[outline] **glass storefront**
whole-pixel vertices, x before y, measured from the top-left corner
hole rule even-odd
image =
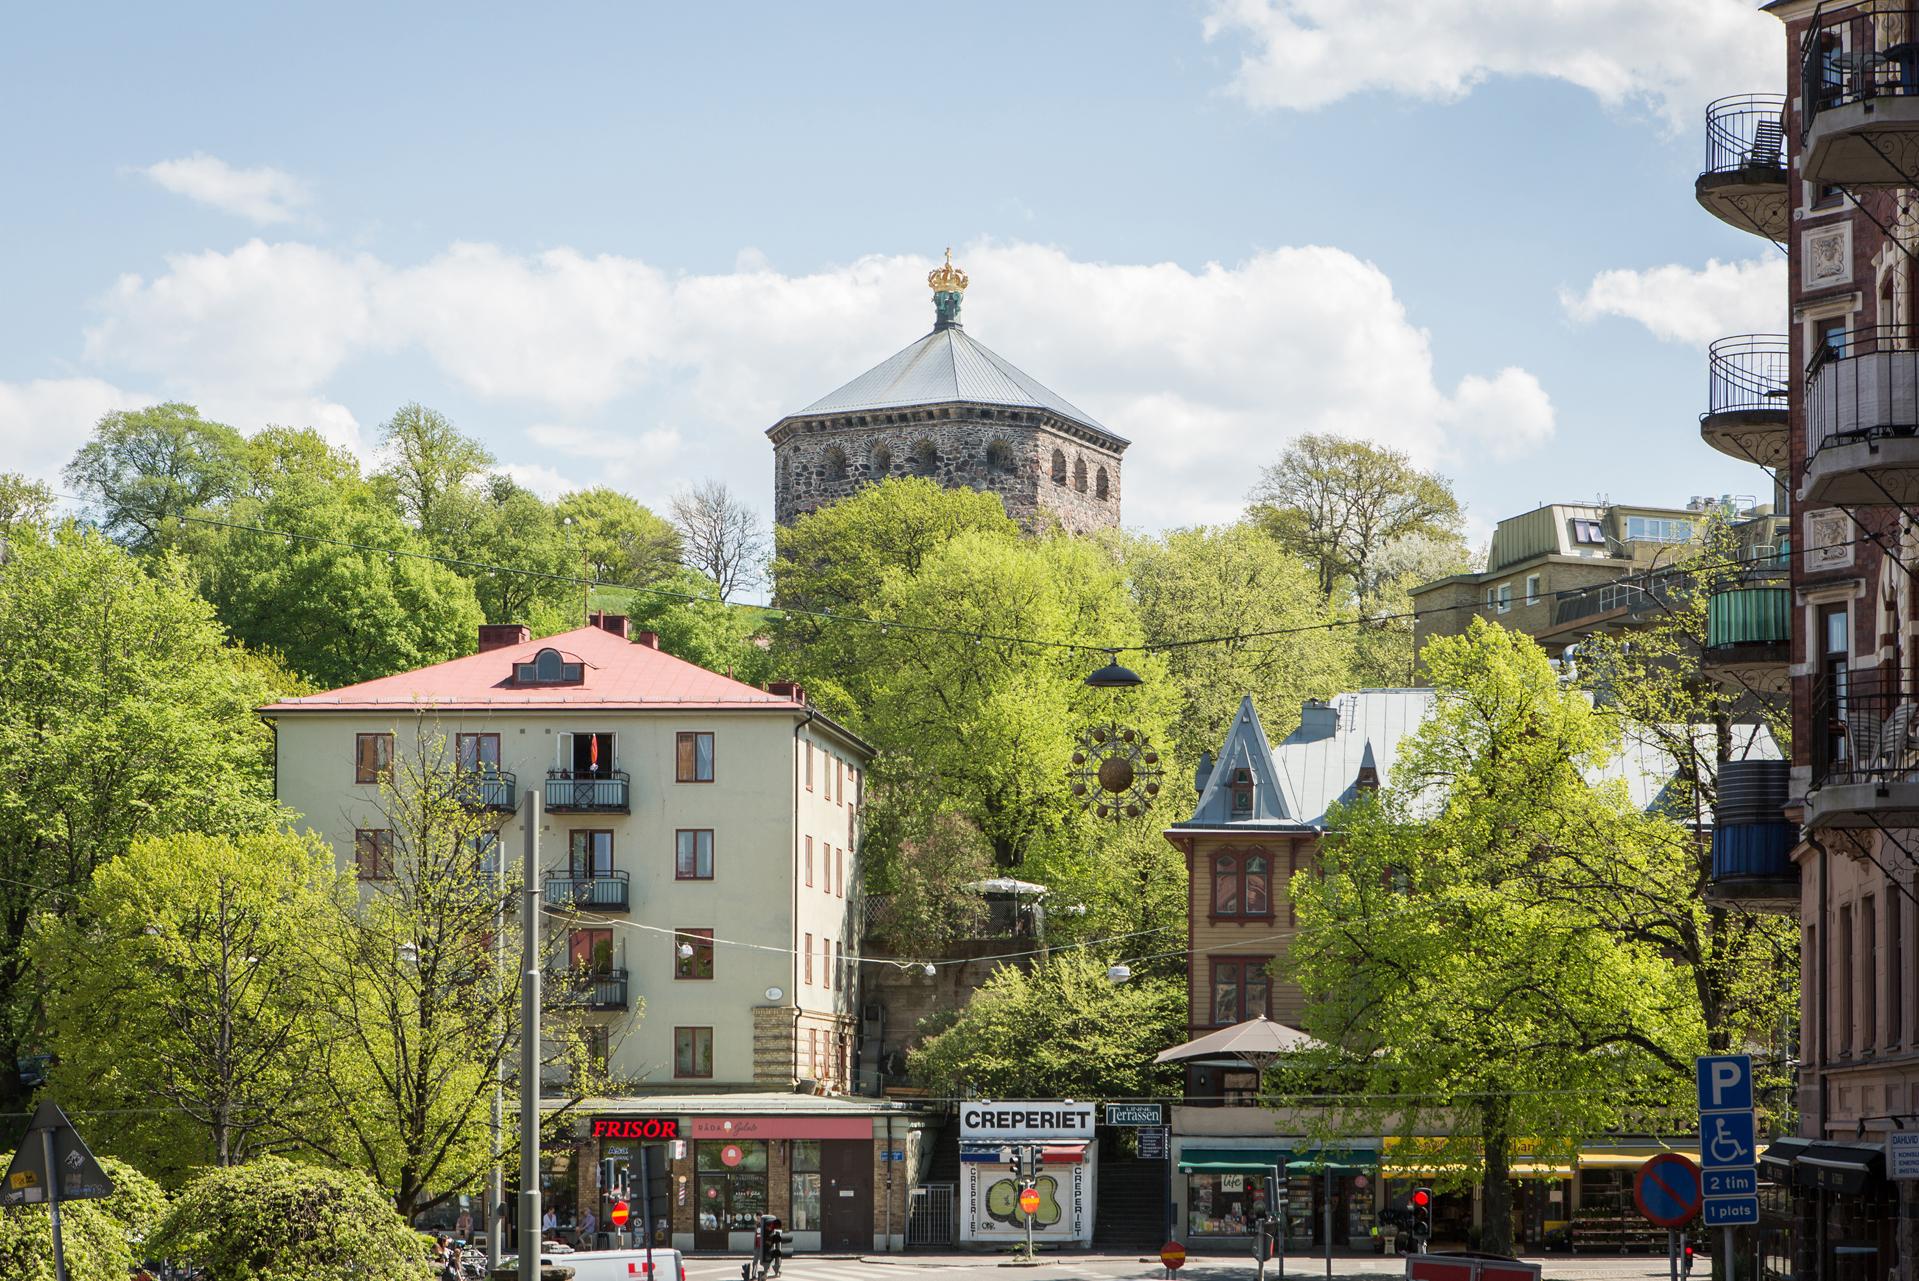
[[[1188,1231],[1190,1236],[1242,1236],[1251,1234],[1254,1219],[1268,1214],[1270,1175],[1242,1173],[1192,1173],[1188,1175]]]
[[[821,1205],[820,1140],[792,1140],[791,1145],[791,1198],[787,1229],[796,1232],[812,1232],[821,1230]]]
[[[761,1141],[703,1141],[696,1142],[697,1204],[697,1227],[700,1232],[752,1231],[757,1217],[767,1211],[768,1143]]]

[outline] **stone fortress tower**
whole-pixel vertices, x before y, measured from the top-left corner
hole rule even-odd
[[[966,487],[999,494],[1009,515],[1030,531],[1056,524],[1075,534],[1119,525],[1121,456],[1128,442],[966,334],[958,316],[968,279],[947,250],[945,264],[929,274],[936,322],[930,334],[768,430],[775,454],[775,518],[782,525],[889,476],[923,475],[948,488]]]

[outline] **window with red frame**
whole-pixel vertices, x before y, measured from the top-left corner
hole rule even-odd
[[[1271,882],[1272,866],[1270,857],[1262,850],[1247,851],[1222,851],[1214,856],[1212,918],[1269,920],[1272,916]]]
[[[714,930],[710,928],[676,930],[674,940],[674,979],[679,980],[711,980],[714,975]],[[690,955],[681,954],[683,946],[691,949]]]
[[[1262,1014],[1270,1016],[1270,980],[1265,971],[1272,957],[1246,957],[1242,958],[1215,958],[1212,963],[1212,1023],[1217,1026],[1233,1025]]]
[[[814,860],[813,837],[807,835],[804,839],[804,866],[805,884],[810,887],[814,884]]]
[[[813,935],[810,931],[804,934],[804,947],[803,951],[804,961],[803,969],[804,983],[808,985],[812,985],[814,978],[814,966],[812,949],[813,943]]]
[[[390,776],[394,751],[394,735],[390,733],[356,733],[355,760],[355,781],[359,784],[379,783]]]
[[[355,835],[355,856],[358,875],[361,880],[382,880],[391,879],[393,834],[390,829],[357,829]]]

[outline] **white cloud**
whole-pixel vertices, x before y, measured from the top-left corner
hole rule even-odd
[[[92,378],[69,378],[0,383],[0,470],[19,472],[33,478],[58,483],[60,469],[89,437],[99,419],[110,412],[141,407],[153,403],[153,398]]]
[[[490,440],[509,472],[534,487],[570,484],[569,473],[627,487],[644,501],[663,501],[676,483],[718,474],[755,502],[770,489],[771,461],[763,430],[919,337],[931,321],[925,258],[872,256],[802,275],[784,275],[750,252],[723,273],[677,276],[638,259],[560,249],[520,256],[491,245],[459,244],[420,264],[402,265],[296,244],[253,241],[231,252],[179,256],[156,278],[125,277],[106,295],[86,349],[94,362],[162,378],[203,403],[333,405],[328,385],[359,357],[424,358],[458,389],[532,421],[520,441]],[[1155,526],[1229,518],[1239,510],[1254,469],[1301,431],[1331,431],[1403,448],[1423,463],[1444,464],[1468,449],[1507,456],[1535,446],[1552,432],[1552,405],[1535,378],[1516,368],[1466,377],[1449,391],[1436,384],[1428,335],[1410,321],[1382,271],[1336,248],[1308,247],[1265,251],[1236,264],[1115,264],[1081,261],[1045,245],[978,243],[960,256],[975,281],[964,313],[969,332],[1134,442],[1123,482],[1128,523]]]
[[[236,169],[217,157],[198,152],[186,157],[158,162],[139,171],[162,188],[207,206],[263,224],[289,222],[310,198],[306,185],[293,176],[272,167]]]
[[[1662,340],[1702,346],[1729,334],[1777,332],[1784,326],[1783,301],[1788,290],[1785,259],[1774,255],[1736,262],[1709,261],[1702,270],[1673,264],[1643,270],[1617,269],[1599,273],[1583,293],[1561,290],[1561,303],[1576,320],[1589,321],[1610,315],[1637,321]]]
[[[1672,127],[1695,118],[1708,100],[1724,93],[1779,82],[1785,30],[1748,0],[1365,0],[1216,0],[1203,26],[1208,38],[1229,37],[1245,43],[1231,90],[1257,108],[1315,109],[1352,95],[1383,90],[1429,100],[1457,100],[1490,76],[1532,76],[1561,80],[1587,90],[1609,106],[1648,104]]]
[[[589,486],[572,479],[552,467],[538,464],[507,464],[495,470],[527,489],[550,501]]]

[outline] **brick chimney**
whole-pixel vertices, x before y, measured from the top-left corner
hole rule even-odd
[[[634,633],[632,639],[639,645],[657,650],[660,648],[660,638],[658,632],[648,630]]]
[[[601,611],[596,611],[590,617],[592,625],[624,639],[628,637],[629,620],[627,615],[611,614]]]
[[[802,706],[806,703],[805,693],[801,685],[796,682],[782,680],[769,682],[767,688],[769,693],[787,698]]]
[[[531,638],[530,628],[526,624],[511,623],[507,624],[481,624],[478,631],[478,651],[482,653],[529,642]]]

